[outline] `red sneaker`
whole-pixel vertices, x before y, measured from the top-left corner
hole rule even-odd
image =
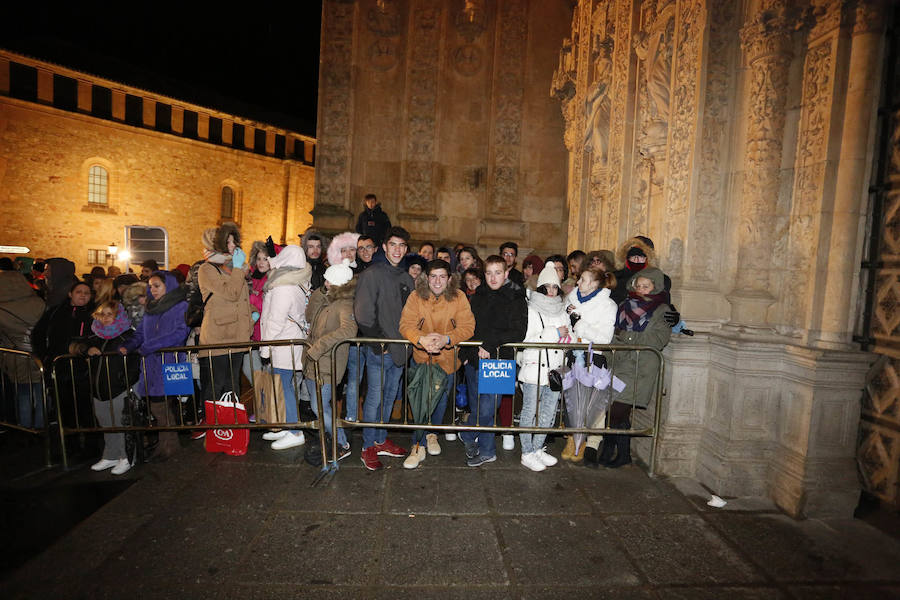
[[[383,469],[383,465],[379,459],[377,449],[374,445],[361,451],[361,459],[367,469],[374,471]]]
[[[390,439],[386,439],[384,443],[380,444],[375,444],[374,446],[377,450],[377,454],[382,456],[403,457],[407,455],[407,451],[394,443]]]
[[[192,431],[190,436],[191,440],[197,440],[205,438],[206,434],[206,430],[204,429],[202,430],[196,430]]]

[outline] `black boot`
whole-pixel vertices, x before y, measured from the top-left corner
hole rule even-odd
[[[600,464],[598,460],[598,453],[596,449],[586,446],[584,450],[584,460],[583,462],[584,466],[592,468],[598,468]]]
[[[615,442],[615,436],[611,435],[607,435],[603,438],[601,451],[598,457],[598,462],[600,465],[607,466],[613,459],[616,445]]]
[[[606,466],[610,468],[618,468],[630,464],[632,461],[630,448],[631,436],[627,435],[615,435],[615,441],[616,455],[614,459],[609,462]],[[615,427],[619,429],[630,429],[630,421],[625,421]]]

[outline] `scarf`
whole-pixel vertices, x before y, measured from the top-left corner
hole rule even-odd
[[[562,296],[551,297],[537,292],[532,292],[527,304],[542,316],[553,317],[561,314],[565,314],[565,304]]]
[[[91,328],[94,333],[99,337],[106,340],[114,339],[130,329],[131,329],[131,321],[127,314],[123,305],[118,303],[118,310],[114,322],[110,325],[106,326],[102,325],[100,321],[95,319],[92,323]]]
[[[583,304],[589,301],[601,291],[602,287],[598,287],[597,289],[590,293],[585,296],[582,296],[580,289],[577,289],[577,298],[579,302]]]
[[[179,287],[174,290],[168,291],[162,298],[149,300],[147,301],[145,313],[155,315],[164,313],[177,304],[177,303],[186,300],[187,290],[183,287]]]
[[[267,272],[268,276],[264,285],[263,290],[268,291],[274,287],[281,285],[288,285],[295,284],[303,287],[305,292],[307,286],[303,285],[303,276],[298,273],[304,271],[306,267],[301,268],[290,266],[283,266],[273,269],[271,269]],[[282,279],[293,274],[296,281],[288,283],[285,282],[277,283]]]
[[[632,291],[627,299],[620,306],[616,321],[616,327],[621,330],[634,331],[641,332],[645,330],[656,308],[665,303],[668,295],[666,293],[652,294],[644,297]]]

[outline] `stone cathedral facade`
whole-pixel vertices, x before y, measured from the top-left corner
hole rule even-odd
[[[324,8],[315,221],[328,229],[346,226],[366,191],[375,191],[414,236],[466,241],[488,248],[504,237],[539,251],[614,249],[632,234],[652,237],[662,267],[673,280],[673,300],[698,335],[674,337],[668,348],[658,469],[667,475],[693,477],[721,496],[768,496],[791,515],[852,515],[860,490],[857,456],[861,398],[873,357],[851,339],[861,310],[860,269],[866,237],[877,108],[884,67],[885,20],[891,6],[884,0],[456,0],[326,0]],[[555,103],[553,115],[533,92],[536,86]],[[652,423],[655,407],[636,415],[636,422]],[[555,48],[551,65],[545,57],[548,46]]]

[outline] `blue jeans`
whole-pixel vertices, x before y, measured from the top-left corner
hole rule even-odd
[[[520,427],[530,427],[534,426],[536,411],[538,415],[538,427],[549,427],[553,424],[559,396],[559,392],[552,391],[549,386],[539,386],[535,384],[522,383],[523,402],[520,414]],[[542,449],[547,434],[519,433],[522,455]],[[538,389],[540,390],[539,411],[538,407]]]
[[[289,369],[273,368],[272,371],[280,376],[284,396],[285,410],[285,423],[295,423],[299,422],[298,406],[294,383],[298,372]],[[290,433],[299,433],[299,430],[295,430]]]
[[[427,423],[434,424],[442,424],[445,416],[449,394],[453,386],[454,373],[446,374],[444,390],[435,407]],[[416,430],[412,436],[412,444],[420,443],[428,433],[437,433],[436,431]],[[419,363],[413,363],[418,367]]]
[[[493,426],[495,413],[500,403],[502,396],[498,394],[481,394],[469,407],[470,413],[464,425]],[[479,452],[482,456],[491,457],[496,455],[495,434],[492,432],[462,431],[459,438],[467,445],[477,441]],[[471,361],[465,367],[466,380],[468,389],[473,390],[470,394],[475,395],[477,391],[478,379],[477,365],[472,365]]]
[[[347,367],[346,402],[346,418],[349,422],[358,420],[359,395],[359,389],[366,364],[366,346],[360,346],[358,352],[355,344],[349,345],[349,351]]]
[[[324,425],[325,429],[328,433],[333,435],[332,428],[332,420],[331,399],[332,395],[331,384],[324,384],[321,386],[322,394],[322,398]],[[307,378],[304,381],[309,396],[311,400],[311,408],[318,418],[318,404],[316,400],[316,384],[313,379]],[[338,428],[337,438],[338,444],[342,447],[349,445],[343,428]]]
[[[363,421],[372,423],[379,422],[388,423],[390,419],[400,379],[403,373],[403,367],[395,365],[389,352],[383,355],[375,353],[369,345],[360,350],[365,356],[368,387],[363,406]],[[387,430],[382,428],[363,428],[363,450],[375,444],[382,444],[387,438]],[[382,360],[384,365],[384,371],[382,375]],[[354,347],[350,352],[356,352]]]
[[[41,382],[31,383],[23,382],[25,383],[15,383],[18,408],[19,424],[24,427],[39,429],[44,428],[44,410],[42,390],[42,386]]]

